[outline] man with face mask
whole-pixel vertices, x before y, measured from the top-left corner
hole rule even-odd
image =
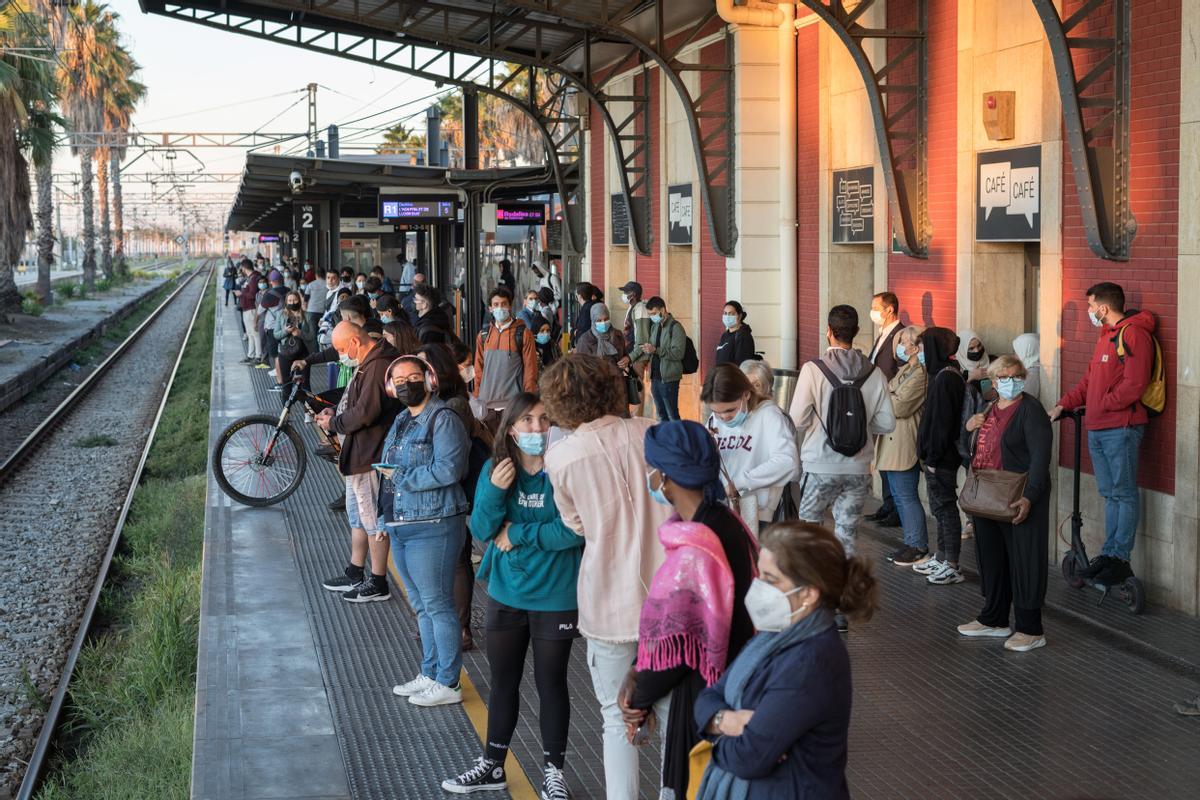
[[[524,322],[512,314],[512,293],[505,286],[494,288],[489,298],[491,319],[477,336],[474,359],[474,394],[487,407],[503,408],[510,399],[522,391],[536,393],[538,377],[538,358],[535,338],[536,332],[527,330]]]
[[[1082,381],[1066,393],[1051,412],[1052,421],[1065,412],[1086,406],[1084,426],[1099,493],[1105,500],[1106,534],[1103,550],[1081,574],[1107,585],[1118,584],[1133,574],[1129,564],[1140,514],[1137,472],[1140,445],[1148,420],[1147,408],[1139,401],[1149,384],[1155,359],[1154,316],[1148,311],[1126,310],[1122,286],[1104,281],[1087,289],[1088,318],[1101,331]]]
[[[258,314],[256,300],[262,278],[261,274],[255,270],[249,259],[243,259],[240,266],[245,279],[242,287],[238,292],[238,307],[242,314],[243,329],[247,338],[247,356],[242,363],[251,364],[259,362],[263,356],[260,350],[260,338],[258,334]]]
[[[895,354],[895,340],[902,328],[898,316],[898,298],[893,292],[881,292],[873,296],[869,317],[879,330],[868,357],[884,374],[889,382],[895,377],[901,365]],[[889,527],[895,527],[901,523],[886,476],[881,476],[882,500],[880,508],[865,519]]]
[[[852,306],[838,305],[829,310],[827,332],[828,348],[822,358],[803,364],[789,413],[802,440],[801,460],[805,474],[799,512],[802,521],[820,524],[826,510],[832,508],[836,535],[848,556],[854,555],[857,524],[871,484],[870,472],[874,451],[874,437],[894,431],[896,422],[886,380],[882,372],[852,346],[859,329],[857,312]],[[847,455],[844,444],[831,433],[837,430],[830,411],[835,391],[858,391],[861,395],[865,429],[861,449]]]
[[[344,573],[323,582],[326,589],[343,593],[343,598],[350,602],[370,602],[390,599],[390,591],[386,576],[389,542],[383,525],[377,514],[379,475],[371,465],[378,463],[384,440],[401,407],[399,401],[387,395],[385,382],[388,365],[400,355],[384,339],[374,340],[358,325],[343,320],[333,330],[333,345],[342,363],[355,370],[335,411],[327,409],[317,415],[315,421],[323,429],[340,437],[339,470],[345,479],[345,506],[351,534],[351,555]],[[371,556],[371,574],[367,575],[364,570],[368,549]]]

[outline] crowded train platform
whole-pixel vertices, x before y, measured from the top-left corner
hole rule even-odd
[[[1185,798],[1200,780],[1200,330],[1189,299],[1200,270],[1199,11],[1191,0],[435,0],[420,3],[269,0],[0,0],[0,425],[9,433],[0,456],[0,608],[0,800],[369,800],[434,800],[463,795],[527,800],[823,800],[837,798]]]

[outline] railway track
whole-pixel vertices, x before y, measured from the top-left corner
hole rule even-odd
[[[216,263],[210,259],[194,270],[0,465],[0,568],[0,728],[0,797],[32,797],[66,698],[70,677],[87,634],[161,413]]]

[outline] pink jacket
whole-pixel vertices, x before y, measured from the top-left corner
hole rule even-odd
[[[616,643],[637,641],[640,613],[654,575],[666,555],[655,531],[670,516],[671,508],[654,502],[646,487],[647,466],[644,459],[644,435],[654,421],[644,418],[622,419],[612,415],[584,424],[567,437],[551,446],[545,457],[545,468],[553,487],[555,500],[564,523],[586,540],[578,582],[579,630],[587,638]]]

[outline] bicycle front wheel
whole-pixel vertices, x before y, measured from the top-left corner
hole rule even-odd
[[[213,473],[222,490],[234,500],[247,506],[264,507],[281,502],[297,489],[305,475],[307,452],[300,435],[287,424],[270,441],[278,423],[278,418],[267,415],[252,415],[236,420],[219,434],[212,456]]]

